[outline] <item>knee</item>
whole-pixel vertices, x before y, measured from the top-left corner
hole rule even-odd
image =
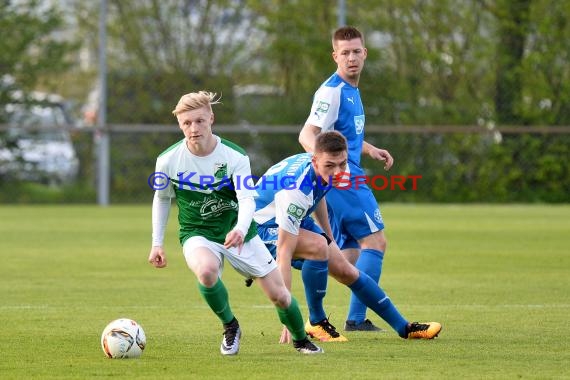
[[[217,267],[201,267],[195,273],[198,280],[203,286],[207,287],[211,287],[215,285],[218,280],[219,276],[218,269]]]
[[[272,303],[276,306],[281,309],[285,309],[289,307],[291,303],[291,295],[290,293],[285,286],[282,287],[278,289],[277,289],[270,295],[270,299]]]
[[[387,240],[384,234],[381,231],[368,236],[361,241],[361,249],[373,249],[381,251],[384,253],[386,252],[387,244]]]
[[[312,259],[317,260],[327,260],[328,258],[328,252],[329,246],[327,241],[322,235],[313,246],[313,252],[311,252],[311,255]]]

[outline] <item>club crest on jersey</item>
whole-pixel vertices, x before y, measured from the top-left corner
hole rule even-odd
[[[287,211],[287,213],[297,220],[300,220],[304,214],[305,213],[305,209],[292,203],[288,206]]]
[[[354,121],[356,134],[362,134],[364,130],[365,120],[365,119],[364,115],[359,115],[354,117]]]
[[[376,209],[374,213],[374,219],[379,223],[383,223],[383,221],[381,213],[379,209]]]
[[[217,179],[222,179],[225,177],[227,177],[227,163],[215,163],[214,166],[214,177]]]

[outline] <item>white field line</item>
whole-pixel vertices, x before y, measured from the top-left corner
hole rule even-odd
[[[530,309],[561,309],[570,308],[570,304],[507,304],[487,305],[483,304],[451,305],[404,305],[402,304],[398,307],[413,308],[420,308],[424,309],[428,308],[447,309]],[[20,310],[75,309],[91,308],[93,306],[82,305],[54,306],[47,304],[36,305],[32,304],[23,304],[19,305],[0,305],[0,311]],[[172,307],[168,305],[127,305],[123,306],[117,305],[109,305],[107,306],[95,306],[99,309],[165,309]],[[252,305],[242,304],[236,305],[232,305],[233,308],[245,308],[249,307],[263,309],[271,309],[275,306],[269,304]],[[189,309],[208,309],[209,307],[204,304],[195,304],[193,305],[184,305],[180,308]],[[327,308],[335,308],[335,305],[327,305]]]

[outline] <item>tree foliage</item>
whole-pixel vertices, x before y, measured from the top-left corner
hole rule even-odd
[[[570,113],[570,56],[570,3],[550,0],[348,0],[346,7],[349,24],[359,27],[365,34],[369,55],[360,85],[366,107],[368,124],[567,124]],[[109,0],[109,31],[108,54],[110,72],[120,72],[128,87],[129,75],[150,75],[154,82],[144,84],[161,97],[167,94],[173,77],[179,77],[189,90],[204,86],[218,87],[236,113],[235,118],[254,123],[299,124],[306,115],[314,91],[335,69],[331,56],[331,32],[336,28],[336,2],[288,0]],[[97,14],[97,3],[77,1],[79,25],[95,34],[97,25],[92,14]],[[282,92],[269,95],[255,94],[236,99],[231,95],[235,85],[262,85],[277,88]]]
[[[0,1],[0,76],[8,75],[13,78],[16,83],[25,89],[33,89],[41,79],[60,74],[70,69],[72,65],[71,55],[77,48],[77,44],[70,40],[65,40],[56,34],[66,27],[62,13],[56,6],[49,6],[38,0],[23,0],[21,1]]]

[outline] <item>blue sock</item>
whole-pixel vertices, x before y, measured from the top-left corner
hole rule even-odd
[[[326,316],[323,305],[323,300],[326,294],[327,283],[328,279],[328,260],[323,261],[305,260],[302,266],[301,274],[304,285],[306,298],[309,311],[309,320],[313,323],[319,322],[326,318]]]
[[[408,322],[399,312],[386,294],[382,290],[374,280],[364,273],[360,271],[360,275],[356,281],[352,284],[348,286],[352,291],[365,305],[371,309],[390,325],[401,337],[405,337]]]
[[[378,284],[381,275],[384,252],[372,249],[362,249],[355,266],[358,270],[365,273],[374,281]],[[366,306],[353,294],[351,294],[349,309],[347,320],[353,321],[358,324],[363,322],[366,317]]]

